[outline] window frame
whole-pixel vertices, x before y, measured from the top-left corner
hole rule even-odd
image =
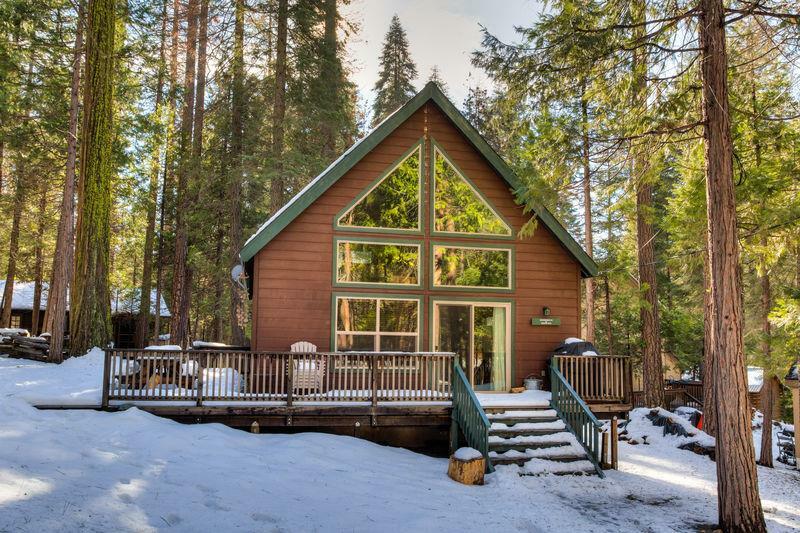
[[[334,216],[333,223],[334,230],[352,232],[381,233],[416,235],[422,235],[424,219],[423,213],[424,205],[424,168],[425,164],[424,157],[424,138],[420,138],[411,147],[365,188],[360,191],[350,202]],[[418,190],[417,201],[418,205],[417,228],[394,228],[340,225],[340,220],[344,216],[374,190],[415,151],[419,151],[418,182]]]
[[[428,285],[430,290],[455,291],[463,291],[514,292],[515,288],[515,247],[511,245],[469,244],[457,242],[435,241],[431,241],[429,249],[429,276],[430,281]],[[452,286],[446,285],[437,285],[435,282],[435,257],[435,247],[497,251],[503,251],[508,252],[508,276],[509,278],[507,287],[493,287],[456,285]]]
[[[512,225],[499,210],[490,201],[454,161],[445,150],[432,136],[430,140],[431,147],[429,161],[429,204],[428,208],[429,216],[430,235],[434,237],[453,237],[473,239],[482,239],[515,240],[516,236]],[[483,204],[495,214],[509,230],[508,234],[453,232],[440,231],[436,229],[436,216],[435,209],[436,187],[437,182],[435,168],[436,155],[438,151],[457,173],[462,180],[469,186]]]
[[[375,352],[379,352],[380,341],[381,336],[387,336],[408,337],[412,336],[412,332],[380,332],[380,301],[387,300],[415,301],[417,305],[417,320],[415,337],[416,339],[414,352],[409,353],[419,352],[422,341],[422,329],[423,319],[422,314],[424,310],[422,295],[408,295],[385,293],[365,293],[333,292],[331,300],[331,347],[333,352],[339,352],[337,338],[338,334],[369,335],[374,335],[373,347]],[[362,332],[358,331],[338,331],[338,305],[339,299],[359,299],[376,301],[376,320],[375,331]],[[394,353],[392,352],[380,352],[381,353]]]
[[[423,287],[423,264],[425,264],[425,251],[421,240],[404,240],[361,237],[340,236],[336,235],[333,240],[333,257],[332,280],[333,287],[348,287],[352,288],[369,287],[391,288],[402,289],[419,289]],[[338,247],[340,242],[347,242],[365,244],[409,246],[416,247],[418,251],[417,272],[417,284],[404,284],[380,282],[367,282],[339,281],[338,276],[339,267],[338,258]]]

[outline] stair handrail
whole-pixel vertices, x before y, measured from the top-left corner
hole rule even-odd
[[[600,477],[604,477],[601,465],[602,460],[601,435],[603,431],[603,424],[598,420],[558,368],[554,357],[550,364],[551,398],[551,405],[568,428],[575,436],[586,452],[588,458],[594,466],[597,473]]]
[[[484,456],[487,471],[491,473],[494,469],[489,458],[489,447],[488,443],[490,423],[456,357],[454,364],[452,383],[452,418],[461,430],[468,446],[477,450]]]

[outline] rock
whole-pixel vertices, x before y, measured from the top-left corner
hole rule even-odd
[[[460,483],[468,485],[483,485],[486,466],[485,459],[480,453],[475,450],[465,448],[461,448],[450,458],[448,470],[448,474],[450,478]]]

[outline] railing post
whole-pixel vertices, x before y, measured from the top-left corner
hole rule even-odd
[[[287,400],[287,406],[292,406],[293,400],[293,385],[294,381],[293,377],[294,371],[294,356],[290,354],[287,358],[286,382]]]
[[[108,408],[109,404],[109,399],[110,371],[111,355],[109,349],[105,348],[104,351],[104,359],[103,382],[102,390],[101,407],[104,409]]]
[[[371,402],[373,407],[376,407],[378,402],[378,374],[380,366],[378,362],[379,355],[369,357],[369,363],[371,378]]]
[[[203,356],[207,358],[208,354],[204,353],[199,353],[197,357],[196,364],[196,371],[197,375],[195,379],[196,379],[196,407],[202,407],[204,385],[203,376],[204,369],[207,365],[203,364],[202,360]],[[187,372],[189,368],[187,359]]]

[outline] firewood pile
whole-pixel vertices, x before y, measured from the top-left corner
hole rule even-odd
[[[49,362],[49,345],[50,341],[48,335],[37,337],[31,337],[20,335],[11,335],[0,339],[0,353],[5,353],[12,358],[26,359],[45,362]]]

